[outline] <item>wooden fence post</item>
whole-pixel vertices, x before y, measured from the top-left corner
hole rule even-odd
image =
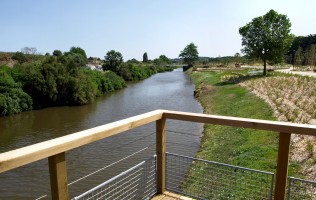
[[[279,135],[279,143],[278,156],[277,165],[276,178],[274,195],[274,199],[279,200],[284,200],[286,195],[286,190],[288,170],[289,151],[291,135],[290,133],[284,133],[280,132]]]
[[[49,164],[50,179],[51,191],[52,199],[55,200],[67,200],[69,199],[68,190],[68,186],[66,166],[65,153],[64,151],[63,153],[57,154],[48,158]]]
[[[166,188],[165,184],[166,170],[165,172],[166,166],[166,118],[163,116],[162,118],[156,121],[156,144],[157,164],[157,190],[158,194],[162,194],[164,193]]]

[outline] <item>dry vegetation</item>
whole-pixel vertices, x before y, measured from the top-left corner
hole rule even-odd
[[[241,86],[245,87],[266,101],[272,108],[279,121],[288,121],[298,123],[316,124],[316,79],[314,78],[299,76],[274,76],[272,77],[260,78],[248,80],[240,83]],[[311,136],[303,136],[293,135],[291,139],[291,161],[300,164],[304,176],[311,180],[315,180],[316,174],[316,138]]]

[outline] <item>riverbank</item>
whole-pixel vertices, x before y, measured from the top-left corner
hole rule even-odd
[[[196,155],[198,158],[220,162],[264,171],[275,172],[277,156],[278,135],[271,132],[240,128],[236,128],[214,125],[205,125],[200,151]],[[204,113],[211,114],[270,120],[277,120],[274,116],[273,111],[267,103],[262,99],[256,96],[244,88],[236,84],[229,84],[221,82],[221,77],[232,72],[188,72],[195,84],[197,89],[197,97],[204,109]],[[298,176],[299,166],[294,163],[290,163],[289,170],[289,176],[293,175]]]
[[[48,107],[65,106],[72,106],[85,105],[94,102],[96,98],[109,93],[126,87],[128,81],[138,81],[143,80],[157,73],[168,71],[172,71],[175,67],[141,65],[129,64],[122,64],[120,69],[117,73],[110,71],[103,72],[86,69],[82,66],[82,63],[74,64],[71,60],[65,63],[63,59],[52,56],[48,56],[41,61],[26,63],[20,65],[16,65],[12,68],[5,65],[0,65],[0,116],[6,116],[36,109],[40,109]]]

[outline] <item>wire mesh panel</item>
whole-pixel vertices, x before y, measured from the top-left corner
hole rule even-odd
[[[219,163],[179,155],[175,154],[167,153],[166,178],[166,184],[167,190],[180,194],[198,199],[247,199],[251,200],[258,199],[262,200],[265,199],[272,199],[272,195],[274,178],[274,174],[266,172]]]
[[[288,192],[288,199],[295,200],[315,200],[316,198],[316,182],[310,181],[292,177],[289,177]]]
[[[135,200],[148,199],[153,196],[156,192],[156,157],[152,157],[152,158],[142,162],[126,171],[93,188],[90,190],[74,198],[76,200],[97,200],[101,199],[114,200]]]

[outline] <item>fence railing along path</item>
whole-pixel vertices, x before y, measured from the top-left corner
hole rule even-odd
[[[165,192],[166,188],[166,120],[169,119],[230,126],[256,129],[273,131],[279,133],[279,142],[278,157],[276,175],[276,181],[274,191],[274,199],[285,199],[286,190],[288,166],[290,139],[292,133],[303,135],[307,135],[316,136],[316,125],[297,124],[282,122],[242,118],[234,117],[211,115],[163,110],[157,110],[129,118],[86,130],[43,142],[32,145],[0,154],[0,173],[25,165],[29,164],[42,159],[48,158],[49,164],[50,180],[52,199],[69,199],[66,165],[65,152],[85,145],[123,132],[152,122],[156,122],[156,143],[157,165],[157,192],[161,194]]]

